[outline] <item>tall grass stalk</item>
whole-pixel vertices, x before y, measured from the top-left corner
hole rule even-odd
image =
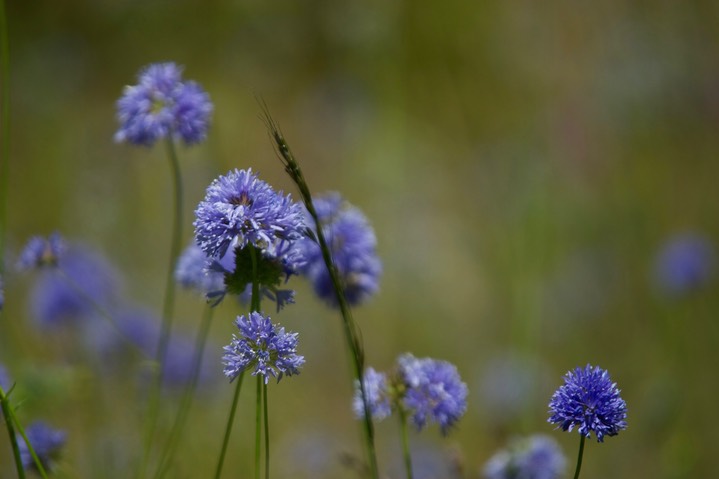
[[[42,463],[37,455],[24,430],[17,418],[12,407],[9,402],[9,399],[1,385],[0,387],[0,407],[2,410],[11,445],[19,479],[23,479],[26,477],[17,441],[16,429],[25,442],[29,452],[37,468],[38,472],[43,479],[47,479],[47,474]]]
[[[264,115],[264,120],[277,151],[286,171],[299,190],[303,202],[315,225],[317,240],[326,266],[328,270],[340,309],[343,325],[343,329],[350,355],[352,372],[359,386],[364,408],[363,428],[365,446],[372,479],[378,479],[379,475],[374,440],[374,430],[365,385],[362,379],[364,367],[364,354],[360,332],[352,316],[351,310],[344,294],[344,289],[337,270],[333,262],[331,253],[323,233],[321,224],[313,204],[311,193],[309,187],[297,162],[279,128],[270,115],[266,104],[261,103]]]
[[[0,276],[5,272],[4,256],[7,225],[7,210],[9,177],[10,137],[10,55],[8,35],[8,27],[4,0],[0,0],[0,80],[2,84],[0,120],[2,124],[1,130],[0,147]]]

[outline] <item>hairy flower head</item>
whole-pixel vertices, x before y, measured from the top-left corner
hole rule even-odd
[[[548,422],[556,424],[565,431],[578,427],[578,433],[589,438],[594,431],[598,442],[603,442],[605,436],[616,436],[620,430],[626,429],[626,403],[620,396],[616,383],[612,382],[608,372],[597,366],[593,367],[589,364],[584,368],[576,368],[564,375],[564,385],[560,386],[551,398],[549,405],[550,416]]]

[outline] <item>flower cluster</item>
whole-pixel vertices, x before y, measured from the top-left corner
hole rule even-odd
[[[53,429],[42,422],[37,421],[30,424],[25,430],[26,435],[44,469],[49,470],[53,465],[66,441],[67,434],[63,431]],[[22,464],[25,469],[35,469],[36,466],[26,442],[19,434],[17,440]]]
[[[331,254],[341,280],[347,300],[352,305],[361,304],[376,293],[379,287],[379,280],[382,270],[382,266],[376,252],[377,241],[373,230],[367,219],[361,211],[343,200],[339,194],[333,192],[313,199],[313,203]],[[316,294],[331,305],[337,305],[335,293],[328,270],[324,262],[320,248],[315,239],[306,238],[301,241],[301,246],[306,262],[301,271],[312,283]],[[305,211],[306,221],[312,228],[316,235],[315,225],[309,213]]]
[[[207,295],[224,289],[224,279],[222,274],[208,269],[209,263],[209,257],[194,243],[187,247],[179,257],[175,270],[175,280],[182,286],[186,288],[193,289],[203,294]]]
[[[461,379],[455,366],[445,361],[428,358],[416,358],[408,352],[398,357],[396,371],[389,375],[378,373],[370,368],[366,372],[363,379],[370,411],[374,419],[382,419],[390,414],[393,408],[400,408],[404,412],[410,414],[412,421],[419,431],[430,421],[438,423],[443,434],[447,434],[452,426],[460,419],[466,410],[467,386]],[[354,411],[358,417],[364,417],[364,411],[359,384],[355,384]]]
[[[563,476],[566,466],[566,459],[556,441],[546,435],[534,435],[529,437],[513,440],[508,449],[497,452],[485,465],[482,472],[485,479],[557,479]]]
[[[51,234],[48,238],[37,236],[30,238],[21,253],[17,262],[17,270],[24,271],[47,266],[56,266],[65,249],[65,243],[61,236],[56,232]]]
[[[188,145],[198,143],[205,139],[213,106],[207,93],[194,81],[182,81],[182,69],[173,63],[159,63],[149,65],[139,72],[137,85],[125,87],[123,94],[117,103],[117,116],[121,125],[115,136],[115,141],[151,146],[159,139],[167,137],[180,138]]]
[[[616,383],[612,382],[608,372],[598,367],[593,367],[589,364],[583,369],[578,367],[564,375],[564,383],[553,395],[549,403],[550,417],[547,422],[556,424],[565,431],[578,427],[579,434],[589,438],[594,431],[598,442],[603,442],[605,436],[614,436],[627,427],[626,418],[626,403],[620,396]]]
[[[272,324],[270,317],[258,312],[252,312],[248,316],[241,315],[234,321],[240,332],[239,336],[233,335],[232,343],[224,348],[224,372],[227,377],[233,380],[244,371],[251,370],[253,375],[262,375],[266,385],[270,377],[275,377],[279,381],[285,375],[299,374],[299,369],[304,363],[304,357],[297,354],[297,333],[287,333],[284,328]]]

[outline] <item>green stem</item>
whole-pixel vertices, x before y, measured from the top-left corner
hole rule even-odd
[[[43,479],[47,479],[47,475],[43,465],[36,453],[23,428],[16,416],[13,409],[9,403],[8,396],[0,385],[0,403],[4,416],[12,447],[18,473],[19,479],[25,478],[24,470],[21,459],[16,435],[14,431],[17,427],[17,431],[26,443],[29,452],[39,473]]]
[[[260,475],[261,440],[262,407],[262,381],[263,383],[262,375],[257,374],[256,401],[256,426],[255,449],[255,479],[259,479]]]
[[[0,113],[0,121],[2,125],[2,130],[0,158],[0,274],[4,273],[5,268],[4,259],[5,244],[7,225],[7,209],[9,177],[10,139],[10,55],[8,35],[8,28],[4,0],[0,0],[0,82],[2,82],[2,109]]]
[[[580,443],[575,473],[573,479],[578,479],[580,473],[582,462],[584,448],[585,440],[586,439],[584,435],[580,433]]]
[[[183,394],[183,398],[172,428],[169,439],[164,452],[161,456],[160,465],[154,478],[162,478],[170,466],[178,444],[182,434],[193,398],[193,394],[196,389],[202,364],[202,360],[214,309],[208,304],[205,308],[202,320],[196,336],[192,371],[190,381]]]
[[[411,458],[409,443],[407,423],[406,412],[401,408],[399,408],[399,416],[400,424],[403,455],[405,465],[406,475],[407,479],[412,479],[413,477]]]
[[[181,247],[182,227],[182,210],[183,196],[182,181],[179,163],[171,135],[166,138],[166,148],[173,180],[174,194],[174,209],[169,264],[167,270],[161,329],[155,358],[158,365],[153,386],[150,394],[147,417],[142,461],[136,477],[143,477],[146,470],[153,438],[157,424],[162,386],[162,379],[166,364],[166,354],[169,344],[173,315],[175,291],[174,271]]]
[[[267,384],[263,382],[263,398],[264,420],[264,427],[265,449],[265,479],[269,479],[270,475],[269,471],[270,469],[270,456],[269,433],[269,420],[268,411]]]
[[[264,110],[266,124],[275,143],[276,148],[288,174],[298,188],[304,204],[315,225],[315,231],[324,262],[328,270],[342,317],[344,334],[350,353],[354,378],[359,385],[364,410],[363,427],[366,451],[369,459],[369,468],[373,479],[379,479],[378,467],[374,439],[374,431],[366,388],[362,379],[364,367],[364,355],[360,333],[353,319],[350,308],[344,293],[344,289],[337,270],[333,263],[332,256],[323,232],[321,223],[313,204],[309,187],[297,162],[281,132],[270,115],[266,105],[262,105]]]
[[[244,370],[238,377],[230,412],[226,426],[220,454],[214,477],[216,479],[220,478],[228,445],[237,406],[239,396],[244,375]]]

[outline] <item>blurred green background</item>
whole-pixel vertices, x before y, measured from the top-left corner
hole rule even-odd
[[[588,443],[582,477],[713,477],[719,473],[716,457],[719,319],[716,277],[686,294],[669,294],[657,284],[655,263],[663,245],[675,235],[692,231],[714,245],[719,237],[719,3],[711,2],[441,1],[218,0],[7,1],[12,78],[8,258],[11,263],[29,235],[54,232],[102,251],[122,272],[127,300],[160,313],[172,210],[169,171],[161,144],[151,149],[114,144],[116,100],[141,67],[151,62],[175,61],[210,93],[215,109],[208,141],[180,151],[186,195],[185,241],[191,240],[192,211],[212,179],[230,169],[251,167],[276,188],[295,193],[268,138],[256,97],[264,98],[296,154],[315,193],[335,189],[366,213],[376,230],[384,269],[380,294],[354,314],[362,329],[368,364],[384,370],[404,351],[454,362],[470,389],[467,415],[446,439],[433,427],[411,437],[421,456],[461,465],[465,478],[479,477],[482,464],[512,436],[543,432],[559,440],[573,468],[579,436],[555,431],[546,421],[548,400],[567,370],[591,362],[610,371],[628,405],[628,429],[604,444]],[[33,278],[7,274],[0,357],[18,385],[14,394],[22,421],[40,417],[70,434],[57,477],[127,477],[141,445],[142,415],[134,376],[103,375],[71,353],[74,342],[34,329],[25,297]],[[344,453],[361,457],[360,430],[350,411],[352,390],[338,315],[315,299],[309,286],[296,277],[297,303],[274,317],[300,336],[300,351],[308,360],[301,375],[269,386],[274,477],[357,477],[340,462]],[[216,362],[216,379],[198,396],[171,478],[209,477],[214,466],[232,393]],[[252,471],[253,393],[248,385],[243,394],[225,477],[249,477]],[[377,426],[381,466],[389,478],[401,477],[397,423],[391,419]],[[239,308],[227,301],[218,310],[211,333],[215,350],[228,343]],[[203,307],[196,295],[179,293],[177,326],[192,335]],[[0,477],[13,477],[6,436],[0,436]],[[168,416],[178,402],[167,397]],[[434,472],[426,477],[458,477]]]

